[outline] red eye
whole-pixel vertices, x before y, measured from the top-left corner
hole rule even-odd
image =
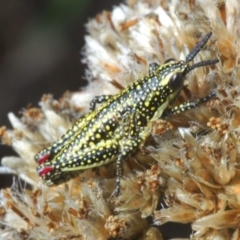
[[[37,159],[36,160],[39,164],[43,164],[44,163],[50,158],[50,154],[46,154],[41,156]]]
[[[41,176],[41,177],[46,175],[50,172],[54,171],[54,168],[52,166],[48,166],[43,168],[39,171],[38,170],[38,175]]]

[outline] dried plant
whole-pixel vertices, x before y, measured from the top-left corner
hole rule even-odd
[[[1,128],[2,142],[12,146],[20,157],[6,157],[2,159],[2,165],[9,168],[32,187],[32,191],[24,188],[19,191],[16,182],[12,188],[1,190],[0,201],[1,226],[0,235],[2,239],[107,239],[111,237],[130,239],[162,239],[161,233],[148,222],[146,218],[152,216],[155,225],[161,225],[167,222],[191,223],[193,231],[189,239],[239,239],[240,207],[239,191],[240,187],[240,111],[240,73],[239,69],[240,23],[240,2],[236,0],[223,1],[197,0],[168,1],[160,0],[129,0],[127,4],[122,4],[114,8],[112,12],[105,11],[98,15],[87,24],[88,34],[85,38],[86,44],[82,61],[88,64],[87,77],[90,84],[80,92],[67,93],[59,100],[55,100],[49,95],[45,95],[40,102],[40,108],[30,108],[23,112],[20,119],[10,112],[9,116],[13,129]],[[112,196],[114,189],[115,163],[101,167],[96,170],[88,170],[74,179],[65,184],[49,188],[43,185],[36,173],[36,164],[33,159],[36,153],[56,140],[81,116],[88,111],[90,101],[96,94],[114,94],[148,72],[148,64],[152,62],[163,63],[167,58],[184,59],[187,53],[194,47],[201,37],[212,30],[213,36],[198,57],[205,60],[219,57],[220,63],[210,68],[198,68],[188,75],[185,86],[178,101],[206,96],[212,89],[216,89],[217,97],[206,104],[183,114],[176,115],[153,123],[151,138],[133,157],[124,163],[124,177],[122,181],[122,194],[117,198]],[[167,208],[161,208],[157,205],[163,196]]]

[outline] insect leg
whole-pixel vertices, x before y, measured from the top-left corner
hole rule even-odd
[[[126,159],[129,154],[133,152],[135,150],[142,140],[141,140],[137,138],[134,138],[130,139],[124,140],[123,146],[122,144],[120,148],[121,153],[118,156],[116,160],[116,182],[115,195],[118,196],[120,195],[120,180],[123,174],[123,168],[122,161]]]
[[[118,156],[116,162],[116,180],[115,195],[118,196],[120,195],[120,180],[122,176],[123,172],[122,160],[124,160],[125,156],[126,155],[121,154],[119,155]]]
[[[120,153],[117,158],[116,161],[116,184],[115,195],[118,196],[120,195],[120,180],[123,174],[123,170],[122,161],[127,158],[127,156],[135,150],[145,139],[145,138],[144,134],[140,135],[139,134],[141,130],[141,128],[138,124],[141,118],[139,115],[138,111],[136,111],[132,114],[128,115],[126,121],[123,123],[122,134],[125,134],[126,138],[125,138],[119,143],[120,147]]]
[[[96,104],[102,103],[108,100],[113,96],[111,95],[102,95],[100,96],[95,96],[90,103],[90,111],[94,111],[96,107]]]
[[[215,91],[213,91],[207,96],[199,99],[188,101],[180,105],[175,107],[172,109],[166,109],[163,113],[162,117],[169,117],[169,116],[177,114],[195,108],[199,105],[210,100],[212,98],[216,96],[216,95]]]
[[[160,65],[154,62],[152,63],[150,63],[149,66],[149,72],[150,74],[154,72]]]

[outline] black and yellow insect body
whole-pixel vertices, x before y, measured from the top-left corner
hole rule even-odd
[[[42,178],[45,184],[49,186],[62,183],[76,176],[82,171],[91,168],[99,167],[116,160],[116,194],[120,194],[120,178],[122,175],[122,166],[121,162],[137,149],[140,144],[143,143],[150,133],[151,122],[159,118],[185,111],[189,109],[194,108],[199,104],[206,101],[214,95],[213,92],[205,98],[187,102],[168,111],[165,111],[169,104],[179,93],[183,85],[185,77],[192,69],[217,63],[217,59],[205,61],[190,65],[189,62],[194,58],[207,42],[212,33],[208,33],[187,56],[185,61],[176,61],[173,59],[169,59],[161,66],[155,63],[150,64],[149,74],[135,82],[117,94],[112,96],[105,96],[95,97],[90,104],[91,112],[76,122],[70,130],[51,146],[43,150],[34,157],[39,164],[37,171]],[[99,108],[95,109],[97,103],[102,103]]]

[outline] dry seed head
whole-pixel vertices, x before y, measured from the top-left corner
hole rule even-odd
[[[110,216],[106,222],[105,227],[109,232],[111,236],[116,237],[121,237],[125,235],[125,233],[129,227],[129,223],[122,219],[121,219],[117,216]]]
[[[14,188],[5,195],[3,189],[0,198],[1,205],[4,209],[3,218],[4,225],[9,227],[2,236],[32,237],[34,239],[60,239],[64,236],[68,238],[83,239],[85,235],[90,239],[107,239],[111,235],[134,236],[141,233],[146,236],[149,228],[145,218],[154,212],[162,192],[158,192],[156,182],[140,167],[138,173],[125,171],[127,177],[123,181],[123,194],[119,198],[118,207],[109,204],[108,198],[111,194],[106,186],[113,186],[113,179],[103,178],[100,189],[77,178],[68,183],[68,189],[61,186],[49,189],[40,185],[35,169],[36,165],[32,157],[45,146],[49,145],[67,130],[77,118],[85,114],[89,107],[89,103],[94,96],[100,94],[113,94],[148,72],[148,64],[152,62],[163,64],[167,58],[184,59],[186,55],[205,33],[212,31],[213,37],[195,60],[210,59],[218,56],[221,62],[214,67],[198,68],[186,77],[186,90],[178,101],[202,97],[216,87],[217,97],[208,104],[181,116],[175,116],[170,119],[173,128],[162,135],[162,127],[159,133],[161,137],[151,154],[156,160],[155,164],[160,168],[167,186],[163,189],[166,202],[170,208],[158,209],[155,213],[155,224],[162,224],[166,222],[192,223],[192,228],[196,230],[190,238],[200,238],[204,239],[217,237],[227,239],[239,237],[238,229],[239,201],[239,143],[240,139],[239,128],[240,91],[239,84],[240,74],[239,67],[239,26],[240,6],[238,0],[226,1],[157,1],[133,0],[116,8],[111,12],[103,12],[89,22],[87,26],[89,34],[86,38],[86,48],[83,62],[87,63],[89,68],[85,74],[90,84],[83,91],[67,94],[57,101],[50,96],[44,96],[40,104],[41,111],[27,109],[23,118],[17,118],[13,114],[9,115],[11,123],[16,131],[1,129],[1,135],[4,142],[12,145],[20,157],[16,158],[6,157],[2,164],[15,170],[22,179],[26,180],[35,188],[38,184],[42,189],[31,195],[30,191],[20,193]],[[140,211],[141,215],[130,214],[115,220],[109,221],[109,231],[103,227],[114,211],[123,211],[127,212]],[[83,206],[83,220],[78,220],[78,201],[80,197],[86,201],[87,211]],[[140,170],[144,177],[139,188],[137,175]],[[85,179],[99,179],[97,174],[89,176],[86,172]],[[198,128],[191,127],[190,121],[197,122]],[[147,182],[154,191],[149,190],[144,186]],[[131,229],[133,221],[137,227]],[[36,227],[28,226],[29,222]],[[182,131],[177,127],[185,127]]]

